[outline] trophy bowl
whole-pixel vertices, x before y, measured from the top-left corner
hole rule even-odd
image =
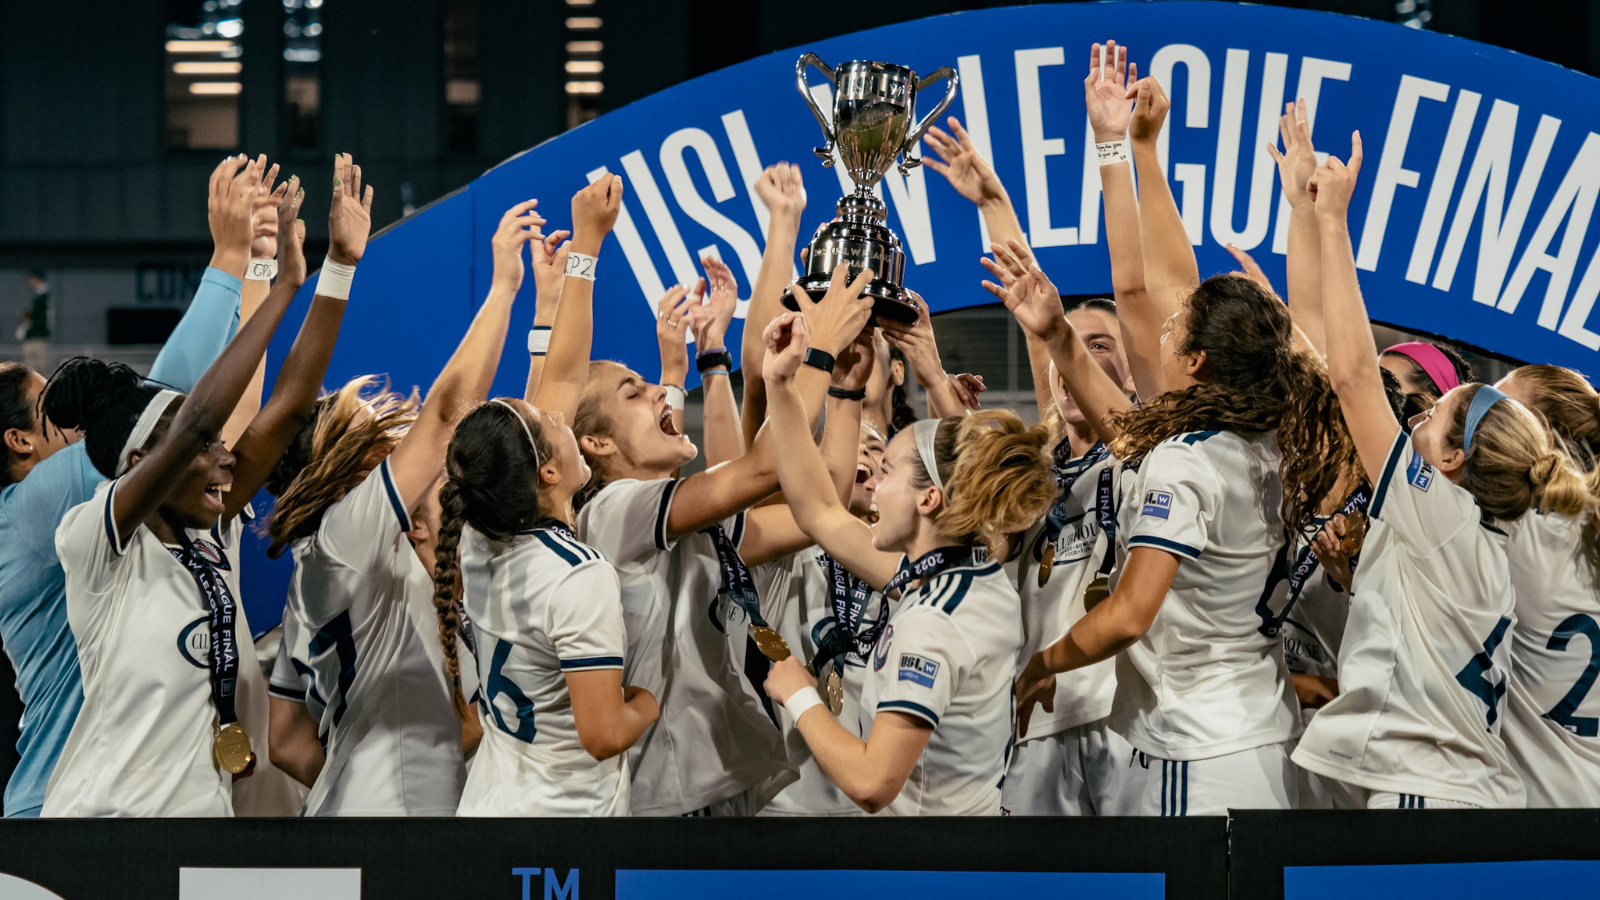
[[[864,292],[874,298],[874,317],[913,323],[918,317],[917,307],[902,285],[905,261],[900,239],[885,224],[887,209],[872,189],[895,164],[904,175],[922,161],[910,153],[937,117],[947,109],[958,89],[959,75],[948,65],[921,79],[910,68],[873,61],[850,61],[833,70],[812,53],[802,54],[796,65],[796,83],[828,141],[814,150],[826,167],[834,165],[836,153],[856,187],[836,204],[837,219],[821,226],[810,243],[805,274],[796,283],[818,301],[831,284],[833,270],[842,263],[848,265],[851,279],[869,267],[875,275]],[[941,79],[948,81],[945,94],[933,111],[912,126],[917,91]],[[827,117],[812,95],[805,74],[814,66],[834,85],[832,115]],[[782,303],[792,311],[800,308],[791,291],[785,290]]]

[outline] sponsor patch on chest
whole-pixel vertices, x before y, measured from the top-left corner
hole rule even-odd
[[[932,689],[939,664],[916,655],[904,654],[900,656],[898,680],[903,681],[909,681],[927,688]]]
[[[1158,517],[1164,519],[1168,519],[1172,505],[1172,496],[1170,492],[1156,491],[1146,491],[1141,511],[1142,515]]]

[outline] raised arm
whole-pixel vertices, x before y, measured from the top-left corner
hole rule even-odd
[[[535,318],[529,338],[530,367],[524,397],[525,402],[533,403],[543,371],[556,314],[559,306],[568,255],[570,231],[558,230],[529,245],[535,286]]]
[[[769,210],[769,227],[761,265],[747,310],[741,346],[740,365],[743,377],[742,432],[746,448],[752,445],[765,417],[765,386],[762,376],[762,357],[765,348],[761,338],[763,325],[782,313],[781,295],[793,276],[795,251],[806,198],[800,166],[781,162],[767,168],[755,183],[756,194]]]
[[[534,403],[538,408],[562,415],[567,423],[574,420],[588,374],[593,332],[593,265],[574,256],[597,257],[620,212],[623,190],[622,178],[608,173],[576,193],[572,202],[573,234],[568,259],[568,272],[563,283],[560,306],[556,314],[550,348]]]
[[[777,459],[795,452],[792,445],[763,429],[747,453],[732,461],[689,476],[677,490],[668,516],[667,533],[674,537],[702,529],[751,506],[778,490]],[[808,322],[811,347],[835,359],[865,328],[871,313],[871,297],[861,293],[873,276],[868,268],[852,281],[848,279],[848,267],[842,264],[832,274],[830,288],[821,302],[813,302],[797,285],[794,292]],[[830,373],[814,366],[805,366],[794,378],[804,411],[807,445],[811,444],[810,431],[820,414],[825,393],[831,381]]]
[[[279,257],[279,235],[287,235],[294,226],[302,196],[298,191],[290,193],[291,184],[287,182],[272,189],[279,165],[272,165],[262,180],[262,193],[258,198],[253,220],[254,234],[251,247],[251,260],[241,292],[240,312],[241,320],[245,321],[256,312],[270,291],[271,283],[266,272],[260,271],[261,261],[275,260],[281,268],[282,261]],[[234,446],[261,408],[267,360],[264,356],[259,362],[250,384],[223,429],[223,441],[230,447]],[[263,154],[254,165],[259,169],[266,164]],[[298,179],[292,179],[294,188],[298,189]]]
[[[1113,293],[1120,314],[1125,309],[1148,316],[1152,303],[1147,289],[1139,201],[1134,189],[1132,168],[1121,152],[1133,113],[1133,105],[1127,96],[1126,83],[1137,81],[1137,65],[1127,64],[1125,73],[1121,66],[1113,67],[1112,78],[1105,78],[1103,68],[1093,64],[1084,82],[1086,107],[1097,147],[1105,143],[1113,151],[1100,157],[1099,166]],[[1139,358],[1146,371],[1133,368],[1136,383],[1143,382],[1141,391],[1153,389],[1159,383],[1160,357],[1147,355]],[[1115,48],[1118,62],[1125,60],[1125,48]]]
[[[1100,438],[1110,444],[1120,433],[1115,416],[1132,407],[1128,396],[1097,362],[1063,312],[1059,292],[1020,243],[1013,241],[1009,249],[994,244],[995,260],[984,259],[985,266],[1002,279],[1003,285],[984,281],[983,286],[1003,302],[1026,332],[1033,336],[1048,352],[1079,409]]]
[[[339,287],[322,287],[329,267],[325,266],[302,327],[278,372],[271,397],[247,427],[234,449],[233,490],[225,497],[225,517],[237,515],[266,480],[308,416],[312,414],[338,336],[348,297],[348,282],[334,281]],[[353,268],[362,256],[370,230],[373,189],[368,185],[363,196],[361,171],[346,153],[335,159],[335,179],[329,217],[329,262]],[[306,279],[306,262],[303,254],[304,224],[297,221],[280,238],[280,273],[272,292],[287,291],[291,299]]]
[[[675,285],[669,288],[657,304],[656,332],[660,359],[660,375],[657,382],[667,390],[674,428],[679,434],[684,433],[684,405],[686,401],[685,385],[688,366],[686,336],[691,319],[689,312],[698,299],[691,297],[688,287]]]
[[[697,307],[691,305],[689,316],[697,348],[697,365],[703,362],[709,367],[701,369],[706,466],[713,466],[744,456],[746,446],[740,420],[739,407],[732,390],[730,366],[717,364],[715,355],[727,353],[725,336],[737,306],[737,285],[731,270],[717,257],[707,256],[700,261],[706,273],[705,282],[708,288],[705,303]]]
[[[1168,319],[1179,309],[1184,298],[1199,284],[1198,264],[1157,151],[1157,139],[1171,104],[1159,83],[1148,76],[1130,87],[1126,95],[1136,101],[1129,127],[1138,182],[1141,244],[1148,302],[1118,309],[1125,348],[1140,396],[1153,397],[1165,390],[1161,380],[1160,337]]]
[[[502,217],[490,244],[495,262],[491,289],[457,348],[429,390],[413,425],[388,458],[399,497],[409,508],[437,481],[455,425],[473,406],[487,397],[504,345],[513,304],[523,276],[521,252],[525,243],[542,238],[537,229],[544,221],[534,210],[537,200],[529,200],[512,207]]]
[[[940,358],[927,304],[919,294],[909,291],[918,309],[918,319],[914,325],[885,320],[880,326],[886,339],[905,354],[913,375],[927,395],[930,416],[936,418],[965,415],[966,407],[952,386]]]
[[[1318,221],[1321,253],[1323,314],[1326,330],[1329,378],[1340,400],[1343,415],[1366,472],[1381,472],[1400,426],[1385,396],[1376,348],[1360,288],[1347,221],[1348,209],[1362,161],[1362,146],[1359,132],[1354,132],[1349,165],[1330,155],[1309,180],[1308,188]]]
[[[765,377],[768,383],[769,423],[766,430],[785,450],[777,459],[778,476],[796,523],[821,547],[853,573],[879,590],[895,576],[901,557],[872,548],[871,527],[852,516],[839,499],[820,452],[811,439],[810,425],[797,383],[797,373],[808,346],[808,329],[804,318],[790,312],[770,323],[764,334],[768,347]]]
[[[1287,254],[1287,301],[1292,319],[1318,354],[1326,355],[1326,329],[1323,318],[1322,281],[1320,266],[1321,242],[1316,212],[1306,185],[1318,167],[1303,97],[1295,103],[1286,105],[1286,114],[1280,118],[1279,127],[1285,150],[1280,153],[1275,145],[1268,144],[1267,149],[1277,163],[1283,192],[1290,206]]]

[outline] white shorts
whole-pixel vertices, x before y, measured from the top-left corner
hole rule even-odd
[[[1482,809],[1479,805],[1457,801],[1429,798],[1417,795],[1408,795],[1391,792],[1372,792],[1368,799],[1366,808],[1371,809]]]
[[[1319,774],[1296,765],[1295,769],[1298,789],[1298,809],[1366,809],[1369,793],[1368,789]],[[1316,710],[1306,710],[1305,720],[1308,724]],[[1292,759],[1293,750],[1292,745],[1288,751]]]
[[[1189,761],[1162,760],[1134,749],[1125,755],[1125,763],[1119,767],[1116,790],[1103,814],[1130,816],[1178,816],[1227,815],[1229,809],[1291,809],[1296,807],[1297,780],[1284,743],[1249,749],[1214,758]]]
[[[1027,740],[1014,747],[1002,788],[1002,815],[1035,816],[1091,816],[1103,814],[1115,787],[1117,777],[1132,748],[1125,739],[1107,727],[1107,719],[1100,719],[1042,737]]]

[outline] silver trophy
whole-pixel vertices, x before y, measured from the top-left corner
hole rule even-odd
[[[907,323],[917,320],[917,308],[901,283],[904,272],[904,255],[899,238],[885,225],[886,207],[871,189],[896,162],[903,175],[922,161],[911,153],[932,123],[946,110],[956,95],[960,76],[948,65],[919,80],[910,68],[880,62],[857,60],[830,69],[816,54],[806,53],[796,63],[796,83],[828,141],[815,151],[826,167],[834,164],[836,150],[856,188],[836,204],[837,219],[820,227],[810,243],[806,272],[797,283],[817,300],[829,287],[833,270],[841,263],[848,265],[851,279],[869,267],[875,276],[864,292],[875,298],[874,315]],[[807,68],[815,66],[834,84],[832,126],[812,96],[806,79]],[[947,80],[946,93],[933,111],[912,127],[917,92],[942,78]],[[782,301],[789,309],[798,309],[797,301],[786,291]]]

